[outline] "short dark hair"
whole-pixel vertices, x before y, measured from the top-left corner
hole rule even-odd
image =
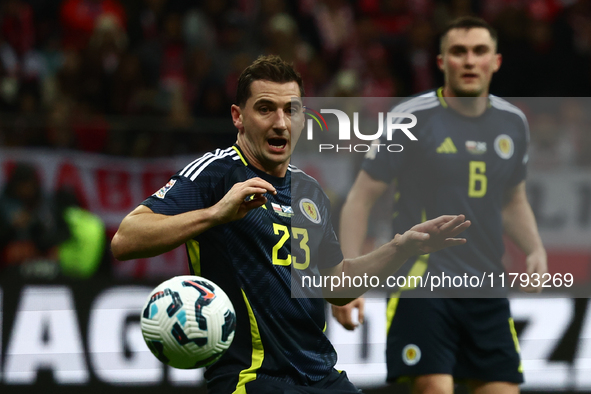
[[[261,56],[243,71],[239,78],[238,83],[236,97],[237,104],[242,108],[251,95],[251,91],[250,87],[253,82],[258,80],[262,80],[279,83],[297,82],[300,90],[300,96],[304,96],[303,82],[299,73],[294,69],[293,65],[284,61],[279,56],[271,55],[266,56]]]
[[[493,41],[496,45],[498,41],[498,35],[496,30],[488,23],[484,20],[480,18],[473,16],[464,16],[455,19],[448,24],[442,33],[440,39],[440,51],[443,52],[443,42],[446,36],[450,30],[457,29],[464,29],[468,30],[474,28],[482,28],[487,29]]]

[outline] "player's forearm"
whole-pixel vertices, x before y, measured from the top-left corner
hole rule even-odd
[[[401,235],[397,234],[394,239],[375,250],[369,253],[359,257],[344,260],[339,269],[330,273],[330,275],[341,278],[350,278],[351,286],[348,279],[339,281],[339,286],[333,286],[332,282],[330,287],[324,288],[325,297],[332,303],[338,305],[343,305],[352,299],[358,298],[372,287],[364,285],[369,283],[371,277],[378,277],[380,284],[400,268],[414,253],[407,250],[400,244],[400,239]],[[354,278],[365,278],[362,280],[363,286],[356,286],[352,283],[358,283],[359,279],[354,281]],[[341,298],[344,302],[333,302]]]
[[[525,193],[520,193],[510,200],[504,207],[502,212],[503,222],[503,227],[505,232],[525,254],[529,255],[535,253],[546,253],[538,231],[536,220],[530,205],[526,197]]]
[[[339,239],[342,251],[345,258],[355,258],[362,254],[362,247],[367,234],[367,223],[371,206],[349,198],[344,205],[341,214]]]
[[[380,280],[380,282],[399,269],[413,254],[408,252],[400,243],[401,234],[397,234],[392,240],[371,252],[353,259],[345,259],[343,266],[343,274],[350,276],[377,276]]]
[[[118,260],[152,257],[170,251],[217,224],[215,211],[213,207],[172,216],[163,215],[154,213],[146,207],[140,207],[133,212],[126,216],[112,240],[111,246],[113,254]]]

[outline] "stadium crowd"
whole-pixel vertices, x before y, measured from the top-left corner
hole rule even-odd
[[[235,135],[227,114],[240,71],[260,54],[274,53],[293,63],[304,78],[307,96],[358,96],[367,97],[406,96],[441,85],[441,76],[434,61],[439,31],[451,19],[468,13],[483,17],[499,30],[499,50],[506,60],[490,91],[504,97],[550,97],[587,96],[591,90],[591,1],[585,0],[359,0],[233,0],[140,0],[9,0],[2,2],[0,20],[0,147],[48,147],[135,157],[165,156],[206,151],[233,142]],[[528,114],[532,128],[534,166],[565,164],[591,166],[591,136],[581,130],[588,112],[568,103],[542,115]],[[566,132],[551,125],[569,123]]]

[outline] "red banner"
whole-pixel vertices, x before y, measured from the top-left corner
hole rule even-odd
[[[31,164],[35,167],[47,196],[63,185],[71,186],[75,191],[83,207],[99,215],[105,222],[109,239],[114,235],[123,217],[137,206],[147,197],[162,187],[174,173],[198,156],[155,159],[139,159],[121,158],[74,152],[54,152],[43,150],[0,150],[0,184],[5,184],[16,163],[24,162]],[[116,277],[159,278],[188,273],[187,261],[184,246],[163,255],[148,259],[140,259],[123,262],[113,260],[114,273]]]

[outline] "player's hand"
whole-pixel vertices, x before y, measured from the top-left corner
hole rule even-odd
[[[538,293],[542,291],[542,278],[544,274],[548,272],[547,261],[547,256],[545,250],[541,250],[532,253],[527,256],[526,261],[527,273],[529,276],[529,282],[527,287],[521,287],[521,290],[528,293]],[[540,276],[532,276],[534,274],[538,274]],[[539,279],[536,282],[535,278]]]
[[[332,313],[335,318],[345,329],[349,330],[353,330],[361,324],[363,324],[364,318],[364,306],[365,302],[364,298],[360,297],[343,306],[332,305]],[[358,323],[355,323],[352,318],[353,313],[352,313],[354,309],[358,309]]]
[[[471,225],[471,221],[465,220],[465,215],[445,215],[414,226],[409,230],[400,236],[395,237],[395,242],[398,238],[398,245],[404,253],[410,257],[416,255],[432,253],[439,250],[447,247],[461,245],[466,243],[466,239],[455,237],[465,230]]]
[[[249,179],[247,181],[234,184],[230,190],[226,194],[218,203],[213,206],[216,220],[221,224],[236,220],[241,219],[251,210],[260,207],[266,203],[267,199],[263,194],[268,193],[277,194],[276,189],[268,182],[258,177]]]

